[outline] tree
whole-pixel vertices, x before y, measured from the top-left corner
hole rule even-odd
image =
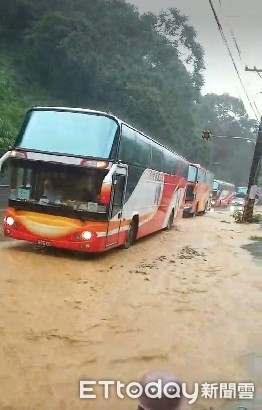
[[[161,33],[160,27],[163,22],[163,16],[145,15],[140,16],[134,7],[119,0],[106,1],[100,0],[95,3],[88,0],[75,0],[74,6],[67,0],[58,0],[52,3],[52,8],[39,13],[26,36],[26,56],[27,66],[35,77],[51,92],[63,99],[68,104],[85,106],[112,111],[164,143],[186,155],[191,151],[191,140],[198,149],[200,158],[203,152],[193,135],[194,125],[193,113],[197,87],[193,79],[200,75],[200,69],[197,63],[197,55],[193,53],[197,46],[194,41],[194,32],[185,24],[186,18],[181,18],[181,28],[177,20],[178,30],[182,30],[181,38],[184,46],[191,50],[192,56],[196,69],[193,77],[187,70],[186,66],[179,56],[179,51],[175,42],[170,40],[167,33]]]
[[[173,7],[157,15],[150,13],[140,15],[137,9],[123,0],[12,0],[12,6],[5,0],[0,0],[0,10],[1,43],[6,54],[11,50],[9,58],[13,60],[17,75],[15,79],[7,73],[8,80],[12,85],[12,90],[6,88],[5,97],[10,102],[1,108],[1,127],[2,143],[5,147],[17,131],[17,122],[21,121],[21,112],[31,105],[42,105],[43,101],[53,106],[58,99],[62,105],[78,106],[112,112],[139,129],[183,155],[191,161],[201,163],[208,168],[211,162],[210,144],[204,144],[200,136],[203,128],[211,128],[214,133],[232,133],[243,136],[252,126],[240,102],[230,96],[222,97],[212,95],[201,97],[200,91],[203,84],[204,54],[202,47],[197,41],[195,29],[188,24],[188,18]]]
[[[157,30],[165,36],[173,47],[176,49],[180,58],[190,70],[191,74],[191,78],[196,91],[196,99],[198,99],[200,91],[204,83],[203,77],[204,63],[204,52],[202,47],[196,40],[197,33],[192,26],[188,24],[188,17],[184,15],[176,8],[171,8],[167,11],[160,12],[156,26]]]
[[[197,107],[196,114],[197,120],[202,129],[208,129],[212,130],[214,136],[223,136],[249,138],[255,142],[258,126],[256,121],[249,118],[242,101],[227,94],[220,95],[208,94],[201,98],[201,102]],[[236,140],[228,138],[219,139],[214,138],[210,143],[212,154],[212,162],[211,167],[216,174],[216,177],[222,179],[230,181],[238,185],[243,185],[247,184],[253,153],[253,144],[242,140]]]

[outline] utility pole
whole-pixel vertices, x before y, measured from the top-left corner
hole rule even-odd
[[[262,116],[261,118],[255,147],[253,159],[251,167],[248,187],[247,196],[243,212],[243,216],[242,221],[251,223],[253,218],[253,213],[255,201],[255,193],[252,188],[254,186],[258,184],[258,174],[260,169],[260,165],[262,153]]]
[[[253,187],[257,185],[258,183],[259,174],[261,162],[262,152],[262,118],[261,116],[259,127],[255,148],[250,173],[248,188],[247,195],[243,212],[242,222],[252,222],[253,218],[253,214],[255,201],[255,193]],[[246,66],[244,71],[256,72],[260,76],[259,72],[262,72],[262,69],[259,69],[254,66],[253,68],[249,68]]]

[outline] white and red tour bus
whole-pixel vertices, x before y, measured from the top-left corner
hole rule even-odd
[[[219,180],[214,180],[212,198],[212,207],[228,207],[232,202],[235,197],[236,192],[236,188],[234,184]]]
[[[10,195],[4,223],[4,235],[8,237],[40,244],[44,246],[56,247],[88,252],[101,252],[121,245],[127,248],[139,238],[164,228],[170,229],[175,219],[182,216],[183,212],[189,164],[185,159],[114,116],[110,114],[86,109],[43,107],[37,107],[28,111],[22,127],[13,147],[7,155],[10,169]]]
[[[207,210],[209,210],[211,206],[211,198],[214,179],[214,175],[209,171],[204,168],[199,164],[189,163],[188,182],[187,186],[185,203],[184,208],[184,217],[199,215],[205,214]]]

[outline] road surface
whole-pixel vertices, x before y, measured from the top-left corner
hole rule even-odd
[[[188,383],[240,382],[255,381],[258,388],[262,386],[262,314],[262,297],[261,265],[253,262],[251,255],[241,248],[251,235],[262,234],[258,225],[237,225],[227,213],[213,212],[206,216],[182,220],[171,232],[161,232],[138,242],[128,250],[115,250],[106,254],[94,257],[57,250],[38,251],[32,245],[14,241],[0,243],[1,274],[0,279],[0,384],[1,388],[0,409],[19,410],[76,410],[80,409],[103,410],[137,409],[134,400],[116,398],[114,393],[108,401],[99,397],[95,400],[79,400],[79,380],[121,380],[125,382],[138,380],[144,372],[154,369],[165,369],[173,372]],[[198,410],[208,409],[212,405],[217,409],[228,409],[229,402],[200,400],[189,408]]]

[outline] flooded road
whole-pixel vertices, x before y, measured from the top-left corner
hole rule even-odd
[[[138,380],[142,374],[149,370],[168,369],[188,383],[242,382],[255,381],[258,388],[262,386],[259,357],[262,357],[262,290],[261,267],[253,262],[251,255],[240,247],[251,242],[247,239],[252,235],[262,235],[258,225],[238,225],[225,213],[214,212],[206,216],[181,221],[171,232],[161,232],[140,241],[128,250],[118,250],[102,255],[93,257],[56,250],[41,251],[28,244],[16,242],[0,242],[1,273],[0,278],[0,382],[1,388],[0,409],[28,410],[43,409],[53,410],[62,409],[127,410],[136,409],[136,402],[129,400],[121,400],[114,397],[106,401],[99,398],[87,401],[79,399],[79,380],[120,380],[124,382]],[[215,409],[226,409],[229,404],[201,399],[190,408],[202,410],[214,405]]]

